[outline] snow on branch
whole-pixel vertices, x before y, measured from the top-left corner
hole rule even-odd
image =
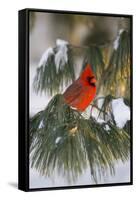
[[[109,121],[116,125],[119,129],[120,129],[124,128],[125,124],[130,120],[130,110],[129,106],[128,106],[124,103],[124,99],[122,98],[116,98],[116,99],[112,97],[113,98],[109,99],[109,102],[107,102],[107,106],[105,102],[107,101],[108,96],[107,97],[103,97],[103,99],[99,99],[98,97],[97,103],[97,107],[96,105],[92,105],[92,112],[91,114],[94,119],[100,124],[105,124],[109,122]],[[109,128],[109,127],[105,127],[107,131]],[[99,103],[101,100],[102,104]],[[102,114],[106,114],[106,118],[105,115]],[[107,109],[107,113],[106,111]]]
[[[59,68],[61,69],[68,61],[68,45],[69,45],[68,41],[63,40],[61,39],[57,39],[56,42],[56,46],[55,48],[51,48],[51,47],[46,50],[43,54],[38,65],[39,67],[46,64],[48,60],[48,58],[52,55],[56,56],[54,58],[56,67],[56,71],[58,74]],[[119,45],[121,35],[124,31],[124,29],[120,29],[118,34],[116,38],[113,42],[113,46],[114,50],[117,50]],[[56,49],[56,52],[53,50]],[[71,45],[71,46],[75,47],[72,45]],[[90,48],[89,46],[88,48]]]
[[[61,69],[68,61],[68,46],[67,48],[68,42],[60,39],[57,39],[56,42],[56,48],[53,48],[49,47],[43,54],[38,65],[40,68],[43,64],[45,66],[47,63],[50,56],[54,55],[54,59],[56,67],[56,71],[58,74],[59,68]],[[55,51],[53,50],[56,49]]]
[[[119,45],[120,37],[124,30],[122,29],[121,28],[116,38],[113,43],[113,46],[114,50],[117,50]]]
[[[58,144],[62,138],[61,137],[57,137],[55,141],[55,144]]]
[[[68,61],[68,57],[67,53],[68,51],[68,47],[67,49],[68,42],[60,39],[57,39],[56,42],[57,47],[57,51],[55,55],[55,60],[56,70],[58,74],[59,68],[61,69]]]
[[[117,98],[119,99],[112,100],[112,108],[114,117],[116,124],[119,128],[123,128],[128,120],[130,120],[130,108],[126,105],[125,104],[123,100],[123,98]]]
[[[50,95],[55,94],[61,91],[63,87],[75,80],[74,63],[73,58],[72,51],[69,47],[69,43],[66,41],[59,39],[57,39],[56,42],[56,46],[52,48],[51,47],[47,49],[46,50],[43,54],[41,58],[37,68],[35,77],[33,82],[33,86],[36,93],[45,91],[44,92]]]
[[[51,47],[47,49],[43,54],[39,62],[38,66],[41,67],[42,65],[46,65],[47,62],[49,57],[52,55],[54,55],[53,47],[52,49]]]

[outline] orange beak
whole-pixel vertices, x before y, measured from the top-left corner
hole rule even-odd
[[[96,83],[96,79],[94,77],[92,80],[91,78],[91,83],[95,83],[94,84]]]

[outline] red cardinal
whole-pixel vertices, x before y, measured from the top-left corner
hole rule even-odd
[[[90,64],[87,64],[85,68],[79,78],[67,88],[63,95],[66,103],[74,108],[75,108],[79,111],[83,112],[89,105],[94,98],[96,94],[96,80]]]

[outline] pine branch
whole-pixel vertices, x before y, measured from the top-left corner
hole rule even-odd
[[[67,177],[68,181],[75,181],[84,171],[87,167],[89,162],[91,175],[90,180],[93,179],[96,183],[99,177],[103,177],[108,170],[112,175],[114,172],[114,165],[116,160],[120,160],[124,161],[129,158],[130,141],[129,135],[122,129],[118,129],[114,124],[109,121],[102,124],[99,124],[95,119],[91,117],[87,120],[77,111],[70,108],[64,101],[63,96],[58,94],[50,101],[46,109],[38,113],[30,119],[30,137],[31,167],[35,168],[44,176],[52,176],[53,173],[57,171]]]
[[[121,86],[123,83],[127,89],[129,85],[128,81],[130,74],[130,36],[128,31],[123,31],[112,43],[113,45],[116,41],[116,47],[114,47],[113,52],[111,56],[107,68],[105,65],[102,52],[104,50],[98,46],[92,44],[89,46],[77,46],[70,44],[67,45],[68,51],[68,62],[66,62],[64,66],[60,66],[57,72],[55,60],[55,55],[57,51],[57,47],[54,48],[54,54],[49,57],[46,63],[45,63],[37,69],[37,73],[34,80],[34,88],[36,92],[44,92],[50,95],[58,93],[62,90],[63,87],[69,85],[75,78],[74,68],[73,55],[73,48],[84,48],[86,51],[86,55],[83,66],[82,71],[87,63],[91,63],[92,67],[98,81],[97,93],[98,95],[102,87],[104,93],[110,92],[116,96],[116,91],[117,83],[120,87],[117,88],[121,90]],[[129,96],[128,92],[126,95]],[[117,40],[119,40],[117,44]]]
[[[95,107],[97,109],[98,113],[97,119],[100,118],[105,121],[106,121],[106,122],[110,120],[110,122],[116,126],[115,117],[113,113],[112,102],[113,100],[117,100],[121,98],[122,97],[117,97],[110,95],[106,95],[108,96],[99,97],[95,99],[91,105],[91,117],[93,113],[93,108]],[[130,102],[127,98],[123,98],[124,104],[126,106],[130,107]],[[130,126],[126,125],[124,129],[128,134],[130,131],[129,127]],[[99,108],[99,101],[101,101],[101,105]],[[130,123],[126,123],[128,124]]]
[[[116,89],[117,85],[120,86],[123,81],[124,84],[126,88],[128,85],[127,78],[131,78],[129,77],[130,75],[130,37],[129,32],[125,31],[124,30],[120,36],[120,38],[119,43],[117,49],[114,49],[110,59],[109,62],[108,66],[106,68],[103,72],[101,76],[102,77],[100,80],[99,85],[97,89],[97,93],[99,93],[101,88],[105,89],[104,90],[103,92],[113,92],[113,87],[114,89],[114,95],[116,95]]]
[[[97,80],[99,80],[104,69],[104,63],[103,59],[102,50],[100,47],[96,46],[90,46],[86,51],[86,55],[83,62],[83,66],[81,71],[83,71],[87,63],[90,63],[92,68]]]
[[[45,92],[45,94],[48,94],[52,96],[52,95],[60,92],[61,90],[62,92],[63,87],[68,85],[73,81],[75,80],[74,66],[73,61],[73,57],[72,52],[68,47],[67,57],[68,55],[68,60],[63,66],[59,65],[59,69],[56,69],[55,56],[55,55],[57,48],[54,48],[54,54],[49,56],[47,60],[47,62],[43,63],[42,66],[38,67],[37,70],[35,78],[34,77],[33,87],[36,93],[40,93]]]

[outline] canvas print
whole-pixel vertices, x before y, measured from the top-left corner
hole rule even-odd
[[[132,95],[131,91],[132,75],[131,50],[131,38],[132,24],[130,16],[120,15],[93,14],[43,11],[30,10],[29,13],[29,131],[28,135],[29,139],[29,189],[77,186],[93,186],[109,184],[109,185],[131,183],[132,141],[131,117],[132,107]]]

